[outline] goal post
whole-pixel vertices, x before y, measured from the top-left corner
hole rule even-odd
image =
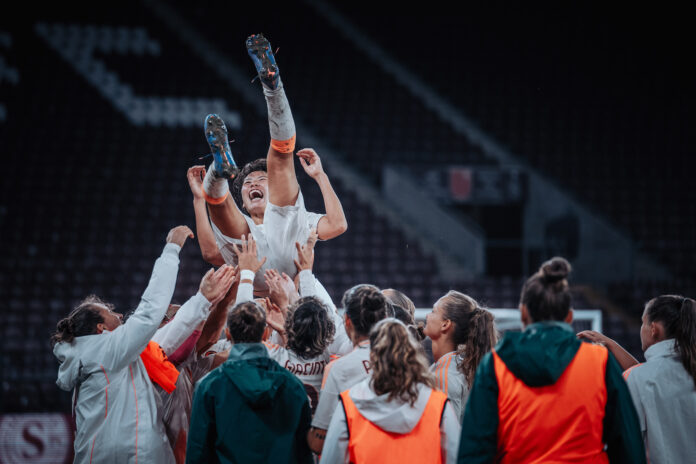
[[[598,332],[602,332],[602,311],[597,309],[574,309],[572,326],[577,333],[583,330],[593,330]],[[495,324],[500,332],[513,331],[518,331],[522,330],[522,324],[520,318],[520,313],[518,309],[490,308],[485,308],[495,316]],[[417,321],[425,321],[425,316],[433,310],[430,308],[417,308],[415,315]]]

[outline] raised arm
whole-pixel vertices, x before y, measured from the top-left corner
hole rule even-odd
[[[326,214],[318,221],[317,230],[319,239],[324,240],[328,240],[336,237],[347,231],[347,221],[341,204],[334,190],[328,177],[324,171],[319,157],[315,151],[310,148],[300,150],[296,153],[306,173],[316,181],[320,188],[323,197]]]
[[[206,208],[206,203],[203,194],[203,189],[202,185],[206,170],[205,166],[194,166],[188,169],[187,176],[188,182],[193,195],[193,202],[196,225],[196,231],[202,256],[205,261],[213,265],[218,266],[226,264],[218,248],[209,220]]]
[[[103,365],[108,370],[119,370],[134,361],[140,354],[154,335],[165,314],[174,291],[178,270],[179,259],[178,254],[187,238],[193,238],[193,232],[186,226],[179,226],[172,229],[168,234],[163,252],[156,262],[148,285],[137,308],[124,324],[113,331],[105,334],[103,344]]]
[[[599,343],[605,346],[615,357],[622,370],[625,370],[639,363],[632,355],[612,339],[598,332],[590,330],[585,330],[577,334],[577,337],[594,343]]]
[[[265,256],[260,262],[258,258],[256,242],[250,233],[247,238],[246,234],[241,236],[241,245],[234,244],[233,249],[238,259],[238,265],[240,281],[234,306],[253,299],[253,283],[255,274],[263,265],[267,261]]]
[[[314,249],[318,236],[316,229],[312,229],[306,243],[301,246],[297,241],[295,244],[297,250],[298,256],[294,263],[298,272],[297,276],[298,282],[299,294],[303,297],[308,297],[313,296],[320,300],[337,314],[337,310],[329,295],[324,291],[320,291],[321,287],[316,285],[316,279],[312,272],[314,260]]]
[[[192,297],[181,307],[172,321],[157,330],[152,340],[159,344],[167,356],[171,355],[191,334],[196,327],[208,317],[210,306],[220,301],[228,291],[236,275],[235,268],[229,265],[224,265],[215,272],[211,269],[203,278],[200,284],[199,290],[196,295]]]
[[[196,345],[196,351],[199,355],[203,353],[219,340],[227,320],[228,310],[236,297],[239,280],[235,270],[235,280],[225,296],[222,300],[212,307],[209,315],[201,331],[201,334]]]

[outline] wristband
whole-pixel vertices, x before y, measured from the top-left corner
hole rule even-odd
[[[255,275],[255,273],[251,270],[247,269],[243,269],[240,274],[240,282],[241,282],[245,280],[249,280],[253,283]]]

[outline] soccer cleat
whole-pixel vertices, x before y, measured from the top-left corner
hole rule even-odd
[[[269,41],[261,34],[255,34],[248,37],[246,41],[246,45],[248,53],[252,60],[256,68],[259,77],[264,85],[273,90],[277,89],[279,82],[279,72]]]
[[[205,134],[213,156],[214,157],[213,172],[217,177],[222,177],[232,179],[237,175],[238,169],[231,152],[229,145],[227,130],[224,121],[216,114],[210,114],[205,118],[204,128]]]

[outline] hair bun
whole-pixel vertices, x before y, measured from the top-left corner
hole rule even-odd
[[[550,260],[545,262],[540,269],[543,279],[547,283],[554,283],[566,279],[572,270],[570,263],[565,259],[561,257],[555,257]]]
[[[385,297],[379,292],[370,292],[365,295],[363,301],[364,308],[368,311],[373,312],[379,311],[384,309],[387,303],[386,297]]]

